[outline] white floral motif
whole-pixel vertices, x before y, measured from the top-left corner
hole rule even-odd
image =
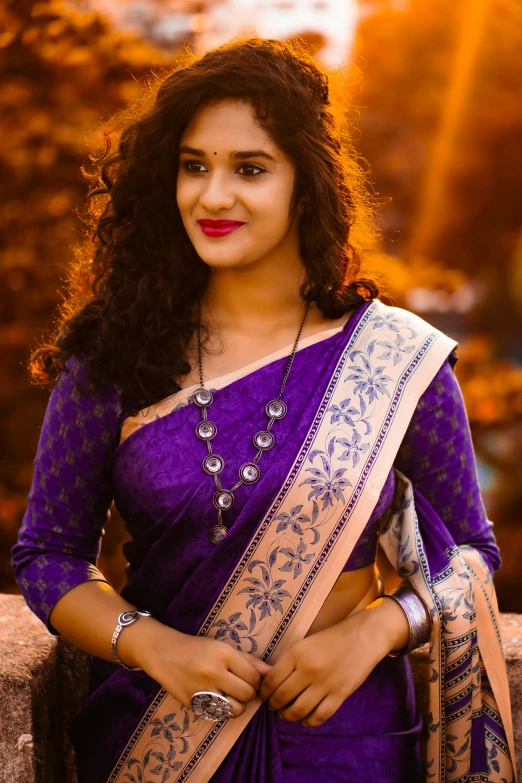
[[[384,353],[383,353],[377,358],[381,360],[386,360],[393,356],[393,364],[395,365],[402,360],[402,354],[409,354],[414,350],[414,346],[411,345],[407,346],[404,345],[405,341],[404,338],[398,335],[393,344],[389,341],[377,341],[377,345],[386,349]]]

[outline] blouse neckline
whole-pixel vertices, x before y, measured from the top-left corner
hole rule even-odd
[[[212,388],[221,388],[236,380],[246,376],[252,372],[285,356],[289,356],[294,344],[292,342],[275,351],[249,363],[238,369],[217,377],[205,381],[206,385],[212,384]],[[296,352],[336,334],[344,330],[356,310],[350,312],[339,326],[323,330],[313,334],[299,341]],[[174,395],[182,393],[184,398],[186,392],[188,397],[200,386],[199,382],[187,387],[180,388]]]
[[[189,387],[183,388],[149,406],[142,409],[136,415],[125,418],[121,426],[119,443],[114,452],[119,453],[126,442],[137,436],[143,427],[151,424],[158,419],[168,416],[173,413],[180,407],[188,404],[187,401],[199,384],[194,384]],[[205,381],[206,387],[213,391],[217,391],[269,364],[289,355],[293,347],[293,342],[275,351],[230,373]],[[332,338],[339,333],[347,331],[349,325],[357,321],[361,314],[361,307],[363,311],[369,303],[365,302],[350,312],[339,326],[317,332],[299,341],[296,353],[318,343]],[[125,429],[127,434],[122,438]]]

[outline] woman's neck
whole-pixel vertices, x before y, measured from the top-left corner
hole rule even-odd
[[[262,262],[237,268],[213,270],[207,289],[202,300],[202,322],[207,323],[226,332],[251,333],[268,338],[296,327],[300,324],[305,312],[305,304],[300,297],[299,288],[305,278],[305,272],[300,261],[291,263],[287,261],[278,268],[267,268]],[[307,321],[322,317],[316,306],[312,305],[308,311]]]

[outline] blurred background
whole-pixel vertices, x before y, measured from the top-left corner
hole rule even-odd
[[[522,509],[522,57],[522,3],[514,0],[155,0],[0,0],[0,235],[0,592],[19,592],[10,568],[10,550],[24,514],[38,438],[49,392],[33,386],[23,365],[45,331],[52,326],[72,246],[79,238],[80,223],[72,208],[86,196],[87,185],[79,169],[88,162],[91,129],[141,91],[140,81],[149,71],[172,67],[184,46],[200,53],[238,34],[304,40],[322,68],[331,74],[358,72],[349,102],[354,120],[354,145],[370,172],[374,192],[381,201],[382,242],[368,266],[386,282],[384,300],[412,310],[460,341],[457,375],[463,391],[472,430],[484,500],[500,546],[503,564],[494,578],[502,611],[522,612]],[[99,566],[118,591],[124,582],[122,543],[128,538],[115,507],[103,537]]]

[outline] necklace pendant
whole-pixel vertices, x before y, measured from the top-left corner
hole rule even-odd
[[[200,387],[193,393],[193,397],[195,404],[199,407],[204,408],[211,404],[213,400],[212,393],[207,389]]]
[[[198,423],[195,431],[197,436],[202,440],[206,441],[210,440],[215,437],[217,431],[217,427],[211,422],[207,420]]]
[[[286,415],[287,411],[287,406],[283,401],[279,400],[273,400],[268,403],[265,409],[266,413],[270,418],[277,419],[282,419]]]
[[[254,445],[261,451],[266,451],[273,447],[275,440],[273,435],[268,431],[259,431],[253,438]]]
[[[219,474],[223,471],[224,467],[224,461],[222,457],[218,455],[214,454],[208,454],[204,459],[202,463],[203,468],[205,472],[211,475]]]
[[[259,479],[260,475],[260,470],[256,463],[253,462],[243,463],[239,471],[239,474],[241,478],[245,483],[249,484],[254,483]]]
[[[213,503],[216,508],[221,511],[225,511],[230,509],[234,504],[234,494],[230,490],[222,489],[214,493],[213,498]]]
[[[225,536],[228,529],[223,525],[218,524],[211,527],[208,533],[209,538],[212,543],[217,543],[222,540]]]

